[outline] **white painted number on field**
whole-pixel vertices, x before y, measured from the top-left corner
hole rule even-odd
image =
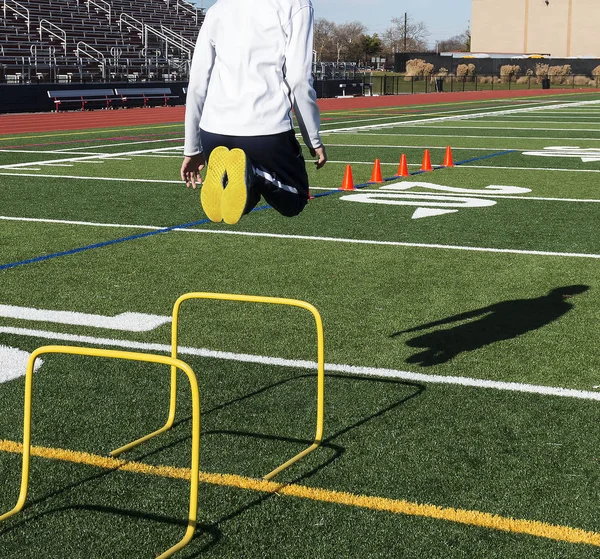
[[[78,326],[85,326],[133,332],[145,332],[150,331],[163,324],[170,322],[171,317],[129,312],[113,316],[107,316],[69,311],[46,310],[33,308],[4,305],[0,304],[0,318],[9,318],[34,321],[48,322]]]
[[[164,316],[130,312],[122,313],[115,316],[107,316],[69,311],[48,310],[0,304],[0,318],[47,322],[61,324],[123,331],[128,332],[147,332],[171,321],[171,316]],[[6,382],[25,375],[27,362],[31,354],[18,348],[0,345],[0,383]],[[35,371],[41,366],[42,362],[39,358],[36,362]]]
[[[27,352],[16,348],[0,345],[0,383],[3,383],[25,375],[27,364],[30,354]],[[42,359],[37,359],[34,368],[36,371],[42,364]]]
[[[481,189],[469,189],[432,184],[423,182],[410,181],[382,186],[378,192],[368,192],[348,194],[340,198],[352,202],[418,207],[413,214],[411,219],[417,219],[458,212],[460,209],[488,207],[496,204],[496,200],[470,197],[464,195],[501,195],[530,193],[531,189],[513,186],[491,185]],[[408,193],[404,192],[413,188],[417,188],[436,191],[434,193]],[[457,194],[451,197],[447,194]]]
[[[600,161],[600,149],[596,148],[590,148],[568,147],[557,146],[555,147],[547,147],[540,151],[533,151],[523,152],[523,155],[531,156],[546,157],[574,158],[581,159],[582,162],[593,162]]]

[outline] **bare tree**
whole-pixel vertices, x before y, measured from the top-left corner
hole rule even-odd
[[[315,21],[314,28],[314,47],[317,53],[317,59],[319,62],[324,61],[330,61],[335,60],[335,55],[336,49],[334,39],[336,35],[336,24],[328,19],[320,18]]]
[[[414,20],[410,14],[405,13],[404,17],[394,18],[391,20],[392,26],[387,29],[383,36],[384,44],[391,53],[406,52],[417,52],[427,50],[427,40],[429,36],[429,32],[425,23],[421,21]]]
[[[459,35],[454,36],[450,38],[439,42],[437,46],[438,52],[450,51],[469,52],[470,50],[470,31],[467,29],[466,31]]]
[[[364,53],[363,46],[363,37],[367,28],[362,23],[355,21],[336,26],[336,30],[334,38],[337,54],[336,62],[349,61],[358,62]]]

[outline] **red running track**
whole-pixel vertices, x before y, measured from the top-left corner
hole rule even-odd
[[[114,110],[76,111],[52,113],[6,114],[0,116],[0,135],[41,132],[110,128],[125,126],[140,126],[167,123],[183,123],[185,106],[172,107],[137,108]],[[391,107],[497,99],[597,92],[595,89],[583,89],[579,90],[567,89],[547,90],[457,92],[453,93],[435,93],[370,97],[319,99],[318,104],[322,111],[387,107]]]

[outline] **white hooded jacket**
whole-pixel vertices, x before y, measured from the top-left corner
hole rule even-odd
[[[184,155],[189,156],[202,152],[199,128],[211,133],[235,136],[253,136],[277,134],[293,129],[292,114],[293,107],[305,144],[313,149],[322,145],[319,133],[320,116],[312,83],[313,34],[313,11],[311,0],[218,0],[207,12],[198,37],[192,61],[186,104]]]

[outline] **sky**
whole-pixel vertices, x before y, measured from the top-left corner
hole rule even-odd
[[[406,11],[412,20],[424,22],[429,30],[429,47],[434,48],[437,41],[444,40],[462,33],[467,29],[471,16],[471,0],[312,0],[315,11],[315,18],[325,18],[338,24],[342,24],[350,21],[359,21],[367,27],[367,33],[372,34],[377,33],[381,35],[390,27],[392,18],[403,18]],[[216,0],[193,0],[198,5],[208,9]]]

